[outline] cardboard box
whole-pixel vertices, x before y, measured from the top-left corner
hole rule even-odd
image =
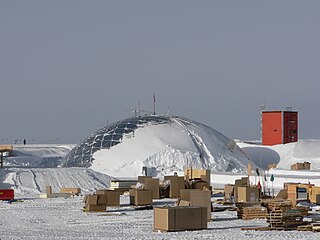
[[[60,191],[60,193],[68,193],[72,194],[77,195],[81,193],[81,189],[79,188],[61,188]]]
[[[227,196],[232,196],[234,193],[234,185],[228,184],[226,184],[224,188],[224,195]]]
[[[145,178],[144,180],[145,188],[151,190],[152,192],[152,198],[155,199],[159,199],[160,197],[160,196],[159,179],[153,178]]]
[[[52,194],[52,187],[50,186],[46,186],[46,194],[48,195]]]
[[[317,195],[320,194],[320,187],[316,186],[312,186],[311,189],[310,193],[310,197],[309,198],[312,203],[316,203],[317,201]]]
[[[187,168],[189,169],[185,169],[184,172],[185,177],[186,177],[186,175],[189,180],[196,179],[200,180],[200,179],[209,183],[209,186],[211,181],[210,176],[210,170],[206,169],[195,169]]]
[[[235,182],[235,186],[249,186],[249,178],[247,177],[243,177],[240,179],[236,179]]]
[[[99,204],[98,203],[98,195],[86,195],[84,200],[86,204],[95,205]]]
[[[228,184],[226,184],[224,188],[224,200],[227,202],[231,202],[233,201],[234,191],[234,187],[235,189],[234,185]]]
[[[237,192],[236,201],[239,202],[255,202],[259,201],[259,189],[256,187],[250,187],[246,186],[248,187],[237,187]]]
[[[320,205],[320,194],[316,194],[316,202],[314,202],[318,205]]]
[[[130,200],[130,205],[140,206],[147,205],[152,205],[152,191],[150,190],[145,190],[131,189],[129,190]]]
[[[284,189],[280,190],[281,191],[277,194],[276,198],[287,199],[288,197],[287,189]]]
[[[290,183],[286,184],[287,188],[288,195],[290,193],[296,193],[297,192],[297,188],[298,184],[295,183],[291,184],[293,183]]]
[[[145,179],[150,179],[153,177],[151,176],[138,176],[138,182],[143,183],[145,183]]]
[[[85,194],[83,199],[83,203],[86,203],[87,201],[88,196],[90,196],[90,194]]]
[[[303,163],[304,167],[305,170],[310,170],[311,165],[312,164],[308,162],[305,162]]]
[[[170,188],[169,197],[172,198],[176,198],[180,197],[180,191],[181,189],[185,189],[185,186],[184,177],[174,176],[164,176],[164,180],[170,180]]]
[[[86,195],[84,199],[85,203],[91,205],[106,205],[107,201],[107,196],[105,195],[99,194],[96,194],[92,195]]]
[[[192,206],[182,207],[177,206],[175,207],[170,207],[154,208],[154,230],[169,231],[175,231],[194,230],[207,229],[206,208],[202,207],[190,207]]]
[[[205,207],[207,210],[207,220],[211,220],[211,192],[209,191],[191,191],[190,194],[190,206],[194,206]]]
[[[304,164],[302,163],[298,163],[300,162],[293,164],[291,166],[291,170],[304,170]]]
[[[180,190],[180,196],[181,194],[180,200],[178,205],[181,206],[188,206],[188,204],[191,206],[195,206],[206,207],[207,209],[207,219],[210,220],[211,220],[211,192],[206,190],[204,191],[197,189],[187,189],[183,190]]]
[[[107,195],[98,194],[95,196],[98,196],[97,205],[106,205],[107,203]]]
[[[179,200],[178,205],[179,206],[190,206],[191,205],[190,201],[183,200]]]
[[[238,187],[244,187],[249,186],[249,178],[247,177],[242,177],[241,179],[237,179],[235,180],[234,189],[234,193],[235,199],[237,198],[238,194]]]
[[[90,204],[86,204],[85,207],[84,211],[89,212],[105,212],[106,210],[106,205],[100,205]]]
[[[294,193],[289,192],[287,193],[288,195],[288,199],[297,199],[297,193],[296,192]]]
[[[192,181],[191,182],[191,188],[193,189],[208,190],[210,189],[210,184],[208,182],[201,180],[194,180]]]
[[[180,200],[190,201],[190,193],[193,192],[198,192],[202,190],[196,189],[181,189],[180,192]]]
[[[109,206],[120,206],[120,192],[118,191],[105,189],[101,189],[96,191],[96,194],[101,195],[106,195],[106,205]]]
[[[116,190],[116,189],[120,189],[121,191],[121,189],[128,190],[130,189],[132,185],[136,185],[138,181],[139,180],[129,179],[115,179],[110,181],[110,188]]]

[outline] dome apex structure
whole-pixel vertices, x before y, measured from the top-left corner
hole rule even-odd
[[[145,169],[149,175],[156,176],[182,171],[187,167],[209,169],[224,172],[244,172],[249,162],[247,157],[236,144],[235,142],[212,128],[200,123],[182,117],[174,116],[147,115],[145,116],[128,118],[102,128],[74,147],[66,157],[62,165],[65,166],[89,167],[96,171],[104,173],[114,177],[135,177],[142,174],[142,169]]]

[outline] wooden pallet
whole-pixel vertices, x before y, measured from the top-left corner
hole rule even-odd
[[[297,230],[300,231],[312,231],[312,225],[308,224],[310,225],[302,225],[301,227],[301,225],[297,227]]]
[[[318,221],[317,223],[313,223],[311,224],[312,228],[312,231],[315,232],[320,232],[320,224]]]

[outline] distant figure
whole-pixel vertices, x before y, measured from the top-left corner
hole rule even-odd
[[[174,176],[178,176],[177,172],[174,172]]]
[[[26,139],[24,139],[23,142],[24,145],[26,145]]]

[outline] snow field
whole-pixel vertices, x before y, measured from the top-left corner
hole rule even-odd
[[[83,206],[82,197],[45,199],[24,199],[23,202],[15,202],[11,204],[4,202],[0,202],[0,240],[23,239],[84,239],[182,239],[224,239],[263,240],[268,239],[273,240],[292,239],[313,240],[320,238],[320,233],[289,231],[244,231],[240,229],[243,227],[250,227],[267,226],[266,220],[252,220],[246,221],[236,218],[236,211],[229,211],[212,213],[213,221],[208,222],[208,229],[198,231],[162,232],[153,232],[153,210],[143,210],[135,211],[129,204],[129,195],[121,195],[121,204],[124,206],[108,208],[106,213],[87,213],[82,211]],[[170,199],[155,200],[155,206],[171,205],[174,204],[174,200]]]

